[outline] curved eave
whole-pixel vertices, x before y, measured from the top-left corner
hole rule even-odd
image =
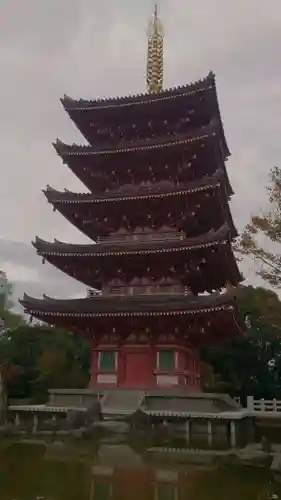
[[[224,311],[230,313],[234,313],[234,306],[220,306],[197,309],[191,310],[187,309],[172,311],[167,310],[167,306],[165,311],[153,311],[141,312],[137,311],[127,312],[88,312],[80,313],[72,311],[66,312],[51,311],[41,310],[38,303],[36,310],[35,304],[27,306],[26,301],[19,301],[24,308],[25,313],[33,315],[51,316],[80,317],[116,317],[121,316],[125,317],[136,316],[171,316],[194,315],[203,315],[215,313]]]
[[[88,193],[82,194],[67,192],[61,192],[48,187],[43,192],[49,202],[53,207],[54,210],[58,210],[68,221],[89,237],[94,240],[100,235],[100,230],[92,228],[88,234],[87,228],[72,218],[72,212],[81,213],[81,218],[92,205],[91,209],[96,210],[98,214],[100,208],[108,214],[114,214],[114,206],[111,204],[120,203],[125,203],[128,211],[130,208],[130,204],[136,201],[148,202],[155,200],[164,200],[169,203],[169,201],[176,197],[187,197],[196,195],[196,193],[217,191],[216,198],[217,210],[222,211],[223,218],[228,224],[232,239],[236,238],[238,234],[234,224],[228,201],[224,177],[221,171],[219,171],[211,177],[207,177],[198,182],[191,183],[184,189],[173,191],[139,194],[124,195],[119,193],[115,193],[99,196]]]
[[[67,191],[61,192],[49,186],[42,191],[50,204],[79,204],[88,203],[92,204],[109,203],[121,202],[125,201],[144,200],[180,196],[184,196],[195,193],[220,188],[225,178],[222,170],[218,170],[211,176],[207,176],[199,181],[190,182],[179,189],[158,191],[143,192],[125,193],[115,192],[103,194],[99,196],[88,193],[76,193]]]
[[[38,312],[45,314],[55,315],[60,314],[64,315],[79,316],[83,315],[88,316],[126,316],[161,315],[206,314],[218,311],[236,311],[236,302],[232,295],[228,293],[220,294],[216,292],[208,296],[193,297],[175,296],[166,296],[120,297],[122,298],[97,296],[90,299],[72,299],[66,300],[60,299],[56,299],[45,296],[41,299],[34,298],[25,294],[23,298],[20,302],[24,309],[32,314]]]
[[[128,153],[132,153],[140,151],[144,151],[164,149],[174,147],[181,147],[190,144],[214,138],[220,133],[218,129],[218,123],[214,120],[213,122],[199,130],[193,132],[189,135],[182,137],[176,138],[172,141],[167,141],[159,140],[150,144],[146,142],[139,143],[135,143],[132,146],[128,144],[126,147],[120,147],[118,148],[114,147],[107,149],[95,149],[91,146],[83,146],[74,144],[72,145],[68,145],[57,139],[57,140],[53,145],[59,156],[63,159],[72,156],[103,156]]]
[[[129,244],[120,244],[111,245],[102,243],[100,244],[83,246],[75,245],[68,245],[60,242],[48,243],[37,238],[33,244],[43,261],[47,261],[63,272],[88,286],[100,289],[101,285],[100,278],[91,276],[84,274],[84,270],[90,267],[100,271],[102,275],[107,266],[118,258],[124,260],[125,266],[128,258],[133,259],[138,259],[144,257],[162,259],[166,263],[165,255],[170,254],[179,262],[188,261],[190,252],[200,252],[201,257],[206,259],[206,273],[210,272],[214,264],[213,259],[220,262],[221,270],[219,275],[213,288],[220,289],[228,282],[235,286],[243,280],[236,261],[228,235],[221,232],[212,242],[209,236],[209,242],[201,243],[197,239],[197,243],[186,245],[187,240],[176,243],[172,242],[166,242],[163,248],[163,243]],[[216,255],[210,254],[214,249],[218,250]]]
[[[32,244],[41,256],[76,257],[88,257],[138,255],[142,255],[160,253],[176,252],[197,250],[217,246],[221,244],[225,245],[230,243],[230,236],[228,227],[226,224],[216,232],[212,231],[206,234],[196,238],[189,238],[184,240],[164,241],[151,241],[141,242],[139,241],[130,243],[114,242],[102,243],[86,245],[68,244],[55,240],[53,243],[45,241],[37,237]]]
[[[243,335],[246,330],[245,324],[238,312],[236,301],[231,292],[222,294],[214,293],[208,296],[193,297],[173,296],[123,297],[119,298],[98,296],[90,299],[81,299],[59,300],[44,296],[42,300],[25,295],[19,302],[27,313],[50,324],[57,324],[61,327],[73,321],[84,326],[80,333],[85,332],[85,320],[88,325],[87,330],[91,335],[91,323],[94,328],[95,321],[98,331],[100,331],[100,322],[111,318],[122,321],[127,321],[131,318],[137,318],[154,317],[166,319],[171,318],[177,319],[187,325],[186,320],[194,321],[195,317],[204,318],[209,316],[220,324],[221,314],[228,319],[229,328],[226,332],[222,326],[222,333],[228,336]]]
[[[205,92],[214,87],[215,85],[215,75],[211,71],[205,78],[189,84],[168,89],[165,89],[156,94],[141,94],[129,96],[107,98],[103,99],[89,100],[82,99],[78,100],[73,99],[68,96],[64,96],[61,100],[62,104],[67,112],[80,111],[93,111],[114,109],[118,109],[126,107],[145,105],[157,102],[161,103],[166,101],[189,96],[191,97],[196,94]]]
[[[36,252],[43,257],[53,256],[58,258],[62,257],[81,258],[87,257],[87,258],[91,257],[95,258],[100,257],[111,257],[128,256],[141,255],[139,256],[149,255],[169,253],[182,252],[197,251],[201,249],[206,249],[216,247],[220,245],[227,245],[229,241],[225,240],[226,241],[217,241],[209,243],[204,243],[195,245],[175,247],[172,246],[168,248],[159,249],[155,250],[151,248],[147,250],[141,249],[137,250],[111,251],[98,251],[94,252],[90,247],[87,252],[81,251],[81,247],[75,251],[74,249],[66,252],[65,251],[52,248],[52,243],[45,242],[45,246],[44,251],[42,248]],[[33,242],[33,246],[37,249],[39,247],[38,242]],[[99,246],[99,244],[94,246]],[[41,242],[42,245],[42,239]]]
[[[224,157],[227,158],[231,155],[231,153],[226,140],[223,123],[221,115],[218,97],[216,84],[216,80],[215,75],[213,75],[214,83],[214,94],[213,92],[214,98],[214,108],[216,115],[218,118],[220,124],[221,134],[223,142],[222,146],[223,146],[224,153]],[[230,193],[233,194],[233,193],[234,192]]]

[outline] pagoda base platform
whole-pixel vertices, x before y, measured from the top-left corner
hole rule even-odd
[[[188,442],[195,435],[208,436],[208,444],[213,443],[213,436],[225,436],[233,448],[237,445],[241,435],[250,435],[253,420],[246,409],[242,408],[235,400],[224,394],[192,393],[188,394],[184,391],[177,390],[169,391],[161,390],[149,391],[126,389],[112,389],[104,388],[103,390],[87,389],[82,390],[56,389],[50,391],[49,401],[43,405],[24,405],[8,406],[8,421],[13,422],[19,427],[23,421],[33,420],[32,430],[34,434],[45,432],[42,427],[44,420],[49,415],[55,422],[57,418],[61,421],[67,417],[69,410],[85,411],[99,402],[103,421],[95,424],[114,433],[118,427],[110,425],[117,421],[124,421],[127,429],[149,428],[165,432],[175,432],[185,436]]]
[[[150,417],[150,420],[182,418],[180,419],[199,418],[217,418],[222,419],[229,418],[229,414],[241,418],[244,411],[240,405],[233,399],[225,394],[218,394],[198,392],[192,392],[188,393],[184,390],[177,389],[171,390],[159,389],[150,391],[138,389],[109,388],[71,390],[69,389],[54,389],[50,391],[50,396],[49,401],[45,407],[60,408],[87,408],[99,400],[102,412],[104,418],[120,418],[127,417],[139,412]]]

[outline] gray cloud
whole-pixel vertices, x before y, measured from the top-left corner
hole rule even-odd
[[[41,257],[35,255],[34,250],[29,243],[18,242],[14,242],[7,240],[0,240],[1,258],[1,267],[7,272],[9,279],[13,284],[12,293],[12,300],[15,310],[21,310],[17,300],[25,293],[35,296],[39,296],[43,293],[55,297],[62,298],[66,295],[73,297],[85,293],[85,287],[54,268],[46,262],[43,266]]]
[[[146,27],[153,1],[105,0],[101,2],[94,0],[0,0],[0,65],[1,69],[0,116],[1,179],[0,186],[0,267],[6,268],[12,278],[28,289],[62,295],[71,289],[75,295],[81,287],[58,271],[42,266],[29,242],[36,234],[51,241],[54,237],[67,241],[85,241],[84,237],[49,207],[40,190],[48,183],[55,187],[79,190],[84,189],[57,157],[50,144],[57,136],[68,142],[83,142],[81,137],[63,111],[59,99],[65,93],[77,97],[105,96],[141,92],[145,90]],[[228,163],[229,174],[236,194],[232,207],[238,228],[242,228],[252,211],[256,211],[267,200],[264,188],[269,168],[279,162],[281,147],[278,135],[281,124],[281,70],[280,57],[281,35],[281,5],[279,0],[235,0],[200,0],[194,3],[183,0],[162,0],[160,7],[165,29],[165,81],[167,86],[182,84],[206,75],[210,69],[216,71],[219,97],[226,135],[233,154]],[[246,274],[253,276],[246,266]]]

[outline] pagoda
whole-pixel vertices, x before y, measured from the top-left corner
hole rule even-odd
[[[200,384],[200,349],[207,344],[228,341],[244,333],[244,324],[238,317],[234,290],[242,279],[232,249],[232,241],[237,235],[228,203],[233,193],[225,165],[230,154],[225,138],[217,96],[215,77],[212,72],[201,81],[163,91],[163,31],[156,7],[148,36],[147,93],[127,97],[91,100],[75,100],[65,95],[61,101],[67,113],[87,141],[88,146],[68,145],[56,140],[54,147],[61,159],[89,190],[85,193],[61,192],[48,186],[44,191],[47,201],[72,224],[92,240],[91,244],[76,245],[55,240],[50,243],[36,237],[33,244],[41,258],[84,284],[89,289],[86,297],[78,299],[57,299],[46,296],[39,300],[25,295],[21,303],[28,314],[57,327],[88,338],[92,345],[91,376],[90,388],[165,389],[199,390]]]

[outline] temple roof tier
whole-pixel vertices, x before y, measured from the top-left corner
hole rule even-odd
[[[198,237],[185,239],[183,236],[181,239],[175,238],[174,242],[170,240],[166,241],[163,238],[158,241],[151,239],[146,240],[126,241],[111,240],[101,243],[86,245],[71,244],[62,242],[58,240],[51,242],[47,242],[38,237],[34,240],[33,245],[40,255],[80,256],[94,257],[97,256],[117,256],[134,254],[159,253],[192,250],[197,250],[201,248],[206,248],[229,242],[230,238],[228,226],[226,224],[217,231],[211,230],[207,233]]]
[[[143,220],[144,225],[149,225],[148,217],[154,216],[150,219],[150,225],[159,226],[163,223],[167,224],[167,214],[169,214],[169,223],[182,230],[191,236],[207,231],[211,228],[217,229],[226,221],[230,229],[231,237],[235,238],[237,234],[229,207],[226,191],[224,173],[219,169],[215,174],[196,181],[175,186],[173,182],[165,181],[155,184],[147,183],[137,187],[130,185],[125,185],[114,191],[109,191],[98,196],[88,193],[83,194],[73,193],[68,191],[60,192],[49,187],[43,191],[49,202],[53,204],[54,209],[59,211],[66,219],[94,241],[102,237],[106,237],[108,233],[116,231],[122,226],[125,214],[132,231],[138,227]]]
[[[161,198],[176,196],[183,196],[204,191],[217,188],[224,184],[225,180],[223,170],[219,169],[212,175],[207,175],[200,179],[186,183],[184,182],[177,186],[171,181],[164,181],[157,183],[143,183],[139,185],[135,185],[129,184],[121,186],[117,189],[113,190],[107,190],[99,194],[93,193],[78,193],[67,190],[61,191],[55,189],[48,185],[43,191],[48,201],[54,205],[63,204],[88,204],[111,203],[126,201],[132,201],[140,199],[146,200],[150,199]]]
[[[187,286],[194,293],[202,293],[206,291],[218,290],[223,288],[227,282],[237,285],[242,279],[234,257],[229,239],[229,231],[226,225],[218,231],[212,231],[201,237],[186,239],[172,238],[173,234],[168,236],[171,239],[155,241],[151,240],[126,242],[114,241],[92,245],[77,245],[65,244],[60,242],[48,243],[37,238],[34,244],[38,254],[65,273],[91,287],[99,289],[107,289],[109,293],[116,288],[113,282],[118,278],[123,283],[120,291],[132,285],[135,293],[154,293],[161,288],[165,294],[167,289],[166,284],[163,288],[163,278],[169,279],[176,288]],[[138,277],[147,278],[146,283],[133,284]]]
[[[60,300],[46,297],[38,299],[25,295],[21,303],[27,313],[50,324],[60,327],[78,334],[94,338],[98,341],[106,341],[105,336],[110,342],[118,340],[123,341],[135,334],[146,337],[149,342],[162,337],[164,332],[168,332],[172,340],[178,337],[178,341],[190,342],[194,345],[204,345],[215,340],[227,340],[244,334],[245,324],[239,316],[235,299],[232,294],[227,293],[221,294],[214,293],[208,296],[192,297],[175,296],[124,297],[118,298],[97,296],[90,299],[80,299]]]
[[[233,191],[230,184],[223,157],[222,157],[220,140],[216,132],[216,126],[208,127],[209,132],[205,134],[202,130],[188,138],[159,142],[155,139],[151,145],[146,142],[143,146],[137,147],[132,145],[128,148],[120,147],[110,151],[94,149],[90,146],[66,145],[59,141],[54,146],[62,160],[89,190],[99,196],[107,190],[116,190],[126,184],[133,184],[137,185],[147,182],[158,183],[162,181],[172,181],[176,184],[187,183],[201,179],[206,175],[212,176],[218,168],[224,173],[226,188],[228,195],[232,195]]]
[[[225,157],[230,154],[225,140],[216,91],[215,75],[211,72],[206,78],[198,82],[188,85],[153,94],[146,94],[138,96],[116,99],[89,101],[72,99],[66,96],[61,101],[64,107],[72,120],[90,144],[114,144],[121,136],[132,137],[139,135],[147,137],[154,135],[165,135],[165,130],[173,131],[178,128],[182,128],[186,130],[191,130],[199,125],[205,125],[213,118],[218,120]]]
[[[230,292],[224,293],[215,293],[208,295],[203,295],[198,297],[192,296],[177,296],[163,297],[162,295],[156,296],[142,296],[115,298],[117,297],[105,297],[101,295],[97,295],[93,298],[69,299],[58,299],[49,297],[44,294],[43,299],[34,298],[26,294],[20,302],[26,311],[31,314],[38,312],[44,312],[51,315],[61,314],[68,315],[103,316],[136,315],[159,315],[170,316],[190,314],[203,314],[210,313],[222,310],[234,311],[236,308],[236,300]]]
[[[125,107],[131,108],[133,106],[138,106],[144,104],[160,103],[162,107],[163,102],[206,92],[215,85],[215,74],[211,71],[206,77],[197,81],[188,84],[168,89],[164,89],[157,93],[153,94],[146,93],[134,95],[91,100],[82,99],[76,100],[66,95],[60,100],[67,111],[75,111],[100,110],[121,109]]]
[[[153,137],[146,140],[129,143],[124,138],[124,142],[120,141],[119,145],[106,148],[100,148],[99,146],[79,145],[75,144],[69,145],[58,139],[53,144],[54,147],[59,155],[63,158],[69,156],[97,156],[127,153],[134,153],[140,151],[147,151],[157,149],[166,149],[172,147],[181,147],[198,142],[203,142],[208,139],[219,137],[219,126],[218,121],[214,120],[206,126],[201,127],[196,130],[192,130],[189,134],[176,134],[171,138],[170,136],[164,137]]]

